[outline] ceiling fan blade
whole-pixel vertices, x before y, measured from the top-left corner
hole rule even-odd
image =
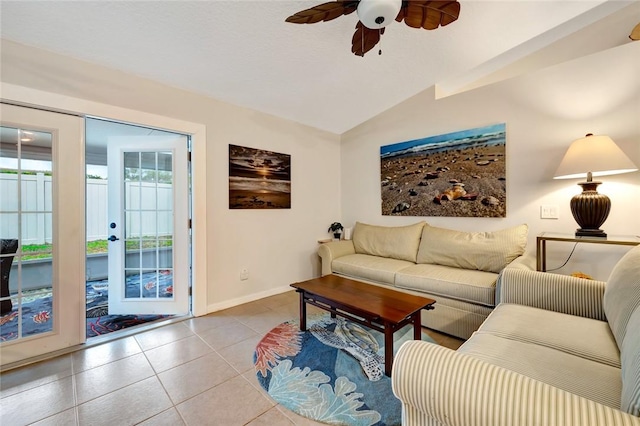
[[[384,34],[385,28],[377,29],[370,29],[362,24],[362,22],[358,21],[355,32],[352,38],[352,53],[358,56],[362,56],[373,48],[380,40],[381,35]]]
[[[640,23],[633,28],[631,33],[629,36],[630,39],[635,41],[640,40]]]
[[[324,3],[296,13],[286,19],[286,22],[301,24],[311,24],[323,21],[329,21],[343,15],[347,15],[357,10],[358,0],[338,0],[330,2]]]
[[[421,1],[411,0],[404,3],[395,21],[401,22],[403,19],[407,25],[413,28],[423,28],[428,30],[432,30],[441,26],[445,26],[453,22],[458,19],[460,11],[460,3],[456,0],[428,1]]]

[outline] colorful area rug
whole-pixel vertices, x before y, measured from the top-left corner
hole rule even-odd
[[[94,337],[148,322],[169,317],[164,315],[108,315],[108,280],[86,282],[86,334],[87,338]],[[45,332],[51,331],[53,327],[52,306],[52,291],[37,291],[25,292],[23,299],[21,315],[22,319],[22,338]],[[169,272],[160,274],[157,284],[155,278],[155,273],[127,277],[125,290],[127,295],[138,294],[141,290],[143,295],[148,297],[155,296],[155,285],[159,286],[160,297],[171,297],[173,292],[172,281],[172,274]],[[18,338],[18,318],[19,314],[16,302],[14,305],[13,310],[0,317],[0,341],[8,341]],[[143,285],[139,285],[142,279]]]
[[[259,383],[276,402],[298,414],[316,421],[336,425],[365,426],[401,425],[401,403],[392,393],[390,378],[384,375],[384,334],[340,318],[332,319],[329,314],[317,314],[307,319],[307,332],[300,332],[297,319],[280,324],[264,336],[257,346],[254,355],[254,362]],[[408,326],[394,334],[394,354],[403,342],[413,338],[413,326]],[[434,343],[430,337],[423,333],[422,340]]]

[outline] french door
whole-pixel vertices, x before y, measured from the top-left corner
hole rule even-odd
[[[2,283],[0,327],[0,365],[2,366],[82,343],[85,339],[84,291],[85,279],[85,202],[84,125],[81,117],[3,104],[0,108],[0,229],[2,273]]]
[[[109,314],[185,314],[189,312],[189,220],[187,140],[183,135],[169,136],[117,137],[108,139],[108,208]]]

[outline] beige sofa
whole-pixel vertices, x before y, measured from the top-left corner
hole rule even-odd
[[[500,272],[508,265],[515,268],[521,263],[527,239],[527,225],[522,225],[495,232],[462,232],[430,226],[423,221],[409,226],[387,227],[356,223],[352,240],[324,243],[317,249],[322,261],[322,275],[337,274],[376,284],[391,286],[400,290],[433,298],[436,302],[434,310],[422,312],[422,325],[437,330],[466,339],[476,330],[496,305],[496,281]]]
[[[425,342],[411,341],[402,346],[394,360],[392,379],[394,393],[403,403],[403,425],[524,425],[577,425],[581,426],[640,425],[640,289],[640,246],[629,251],[616,265],[607,283],[548,273],[511,269],[505,270],[500,280],[500,303],[476,333],[456,351]]]

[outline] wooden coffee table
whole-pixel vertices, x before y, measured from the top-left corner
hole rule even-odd
[[[385,374],[390,377],[392,368],[393,356],[393,333],[409,324],[413,324],[415,340],[421,340],[421,327],[420,314],[422,309],[434,309],[435,300],[398,291],[393,289],[360,282],[336,275],[327,275],[322,277],[298,283],[291,284],[300,295],[300,331],[306,331],[306,305],[309,304],[330,312],[333,319],[337,315],[384,333],[385,361]]]

